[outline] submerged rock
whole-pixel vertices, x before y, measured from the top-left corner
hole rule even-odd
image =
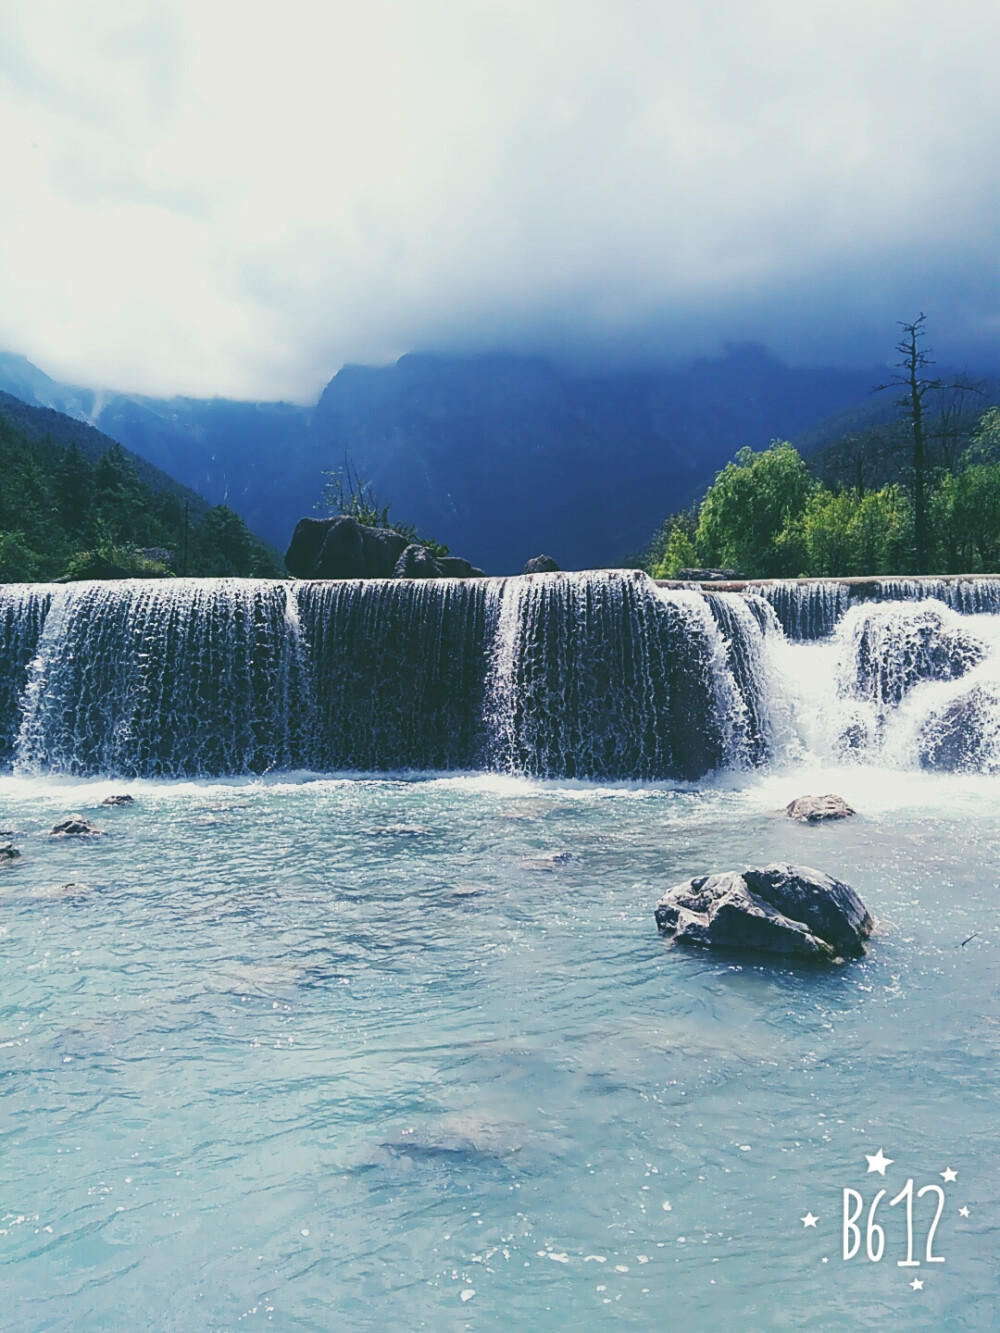
[[[552,872],[572,863],[578,859],[575,853],[565,852],[550,853],[526,858],[520,863],[524,869],[541,872]]]
[[[111,807],[119,807],[128,805],[134,803],[134,798],[128,794],[114,794],[107,797],[100,803],[104,806]]]
[[[58,822],[50,831],[50,836],[57,837],[77,836],[82,837],[98,837],[103,836],[103,830],[98,829],[95,825],[81,815],[75,814]]]
[[[541,554],[528,560],[521,571],[523,575],[553,572],[559,572],[559,566],[553,558],[545,554]]]
[[[4,863],[8,863],[20,858],[21,854],[19,850],[9,841],[0,842],[0,864]]]
[[[375,837],[416,838],[431,836],[432,831],[429,827],[417,825],[393,824],[387,824],[365,830],[366,836]]]
[[[839,796],[831,794],[820,796],[803,796],[795,799],[785,809],[786,816],[797,821],[811,823],[834,819],[841,819],[854,815],[855,811]]]
[[[764,868],[698,877],[670,888],[654,909],[658,928],[681,943],[728,949],[751,949],[818,960],[859,956],[873,927],[873,920],[857,894],[847,885],[817,870],[776,862]]]
[[[927,718],[921,729],[918,743],[921,766],[928,769],[949,772],[994,772],[1000,767],[1000,695],[996,690],[980,685],[976,685]]]
[[[407,1157],[413,1160],[458,1156],[472,1158],[504,1158],[520,1152],[526,1139],[526,1126],[516,1122],[490,1119],[474,1112],[451,1113],[422,1126],[405,1128],[394,1138],[379,1144],[375,1160],[385,1155],[391,1158]]]

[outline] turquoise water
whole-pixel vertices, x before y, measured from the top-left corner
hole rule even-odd
[[[24,857],[0,874],[2,920],[0,1273],[4,1330],[291,1330],[655,1328],[987,1329],[995,1327],[999,1183],[995,1152],[1000,1032],[996,966],[1000,848],[995,779],[844,770],[747,777],[698,789],[537,784],[493,778],[132,784],[134,807],[100,808],[119,784],[0,778],[0,815]],[[817,972],[682,952],[658,937],[652,911],[662,889],[690,875],[778,858],[813,864],[854,884],[878,920],[866,960]],[[954,1169],[932,1249],[946,1262],[905,1269],[904,1206],[886,1206],[911,1177],[918,1189]],[[888,1237],[882,1262],[841,1258],[842,1190],[860,1190],[867,1209],[877,1186],[890,1188],[879,1213]],[[836,790],[859,808],[857,820],[825,828],[797,827],[774,813],[794,795]],[[108,831],[102,840],[50,840],[45,834],[59,816],[80,811]],[[918,1258],[933,1210],[927,1197],[916,1205]],[[883,1182],[864,1160],[881,1148],[893,1161]]]

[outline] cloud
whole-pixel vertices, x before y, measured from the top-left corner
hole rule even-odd
[[[568,356],[683,357],[740,337],[761,340],[795,361],[865,361],[890,354],[897,320],[927,309],[937,350],[996,361],[1000,296],[996,243],[1000,89],[994,70],[1000,12],[992,1],[832,0],[791,7],[785,0],[533,0],[291,0],[285,3],[9,0],[0,13],[0,340],[63,379],[147,391],[310,399],[343,361],[384,362],[410,349],[514,349]]]

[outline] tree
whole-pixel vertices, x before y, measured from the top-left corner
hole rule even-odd
[[[868,491],[861,495],[852,490],[833,492],[821,487],[811,493],[801,517],[780,536],[780,542],[797,548],[800,558],[800,572],[815,577],[901,573],[907,571],[912,520],[908,497],[899,485],[887,485],[876,491]]]
[[[876,386],[874,393],[896,387],[904,390],[897,402],[907,422],[909,463],[912,482],[914,522],[914,549],[916,572],[921,575],[928,571],[931,542],[928,514],[928,483],[931,464],[929,444],[934,432],[928,432],[928,395],[936,395],[945,403],[944,395],[951,391],[958,394],[956,415],[964,415],[968,393],[980,392],[977,386],[963,376],[951,384],[928,373],[928,367],[934,364],[922,343],[925,338],[926,315],[922,312],[913,323],[897,321],[904,333],[895,347],[901,357],[887,383]],[[945,450],[952,431],[947,408],[942,408],[942,446]]]
[[[663,524],[647,551],[647,566],[654,578],[675,579],[681,569],[693,567],[698,563],[695,542],[698,518],[696,510],[685,510],[671,515]]]
[[[972,463],[956,476],[946,474],[932,498],[932,508],[941,537],[945,565],[948,572],[995,572],[1000,566],[1000,464]]]
[[[696,542],[700,555],[711,563],[734,568],[749,577],[785,577],[800,574],[799,551],[783,534],[800,518],[815,484],[798,452],[788,442],[775,442],[767,451],[755,452],[745,447],[717,476],[700,508]]]

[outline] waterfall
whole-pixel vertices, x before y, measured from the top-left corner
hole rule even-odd
[[[0,586],[0,766],[17,771],[175,778],[303,769],[318,771],[483,770],[536,777],[614,780],[697,779],[715,770],[758,767],[802,753],[828,760],[981,771],[1000,770],[1000,579],[987,578],[760,583],[735,592],[660,587],[636,570],[504,579],[307,582],[221,579]]]
[[[290,766],[295,758],[301,709],[295,705],[305,686],[294,618],[287,616],[288,585],[274,582],[228,579],[224,580],[128,581],[70,585],[55,591],[28,670],[13,758],[18,770],[176,777],[187,775],[256,772]]]
[[[42,585],[0,585],[0,765],[9,764],[12,760],[20,723],[20,708],[28,686],[29,665],[35,658],[42,629],[51,606],[53,596],[66,591]]]
[[[924,577],[918,578],[889,577],[847,580],[780,580],[748,584],[746,589],[764,598],[772,605],[786,635],[794,640],[813,640],[830,636],[850,607],[869,602],[904,602],[933,599],[963,614],[1000,614],[1000,576],[962,576],[947,578]]]
[[[500,771],[545,776],[612,778],[699,777],[711,769],[740,763],[749,747],[745,738],[748,710],[727,661],[725,643],[703,597],[699,593],[661,590],[642,574],[609,572],[603,575],[545,575],[506,581],[501,591],[497,633],[487,685],[488,766]]]

